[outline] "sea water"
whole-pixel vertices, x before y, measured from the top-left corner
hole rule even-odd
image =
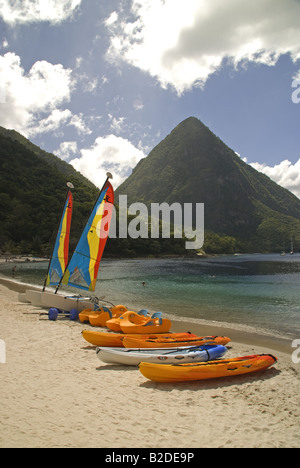
[[[300,255],[262,255],[259,254],[203,258],[109,260],[102,260],[95,295],[115,304],[123,304],[134,310],[146,308],[150,311],[160,311],[174,318],[189,319],[210,323],[233,324],[237,326],[294,338],[300,337]],[[42,285],[47,267],[47,263],[37,263],[1,264],[0,273],[10,277],[14,274],[15,280]],[[16,272],[12,272],[13,265],[17,265]]]

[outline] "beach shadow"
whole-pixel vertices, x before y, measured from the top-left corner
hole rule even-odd
[[[97,371],[105,371],[103,370],[112,371],[133,371],[138,369],[138,367],[136,366],[131,366],[108,364],[103,363],[103,365],[96,368]]]
[[[216,389],[223,389],[236,385],[240,386],[251,383],[256,383],[260,381],[268,380],[273,378],[282,372],[274,367],[263,372],[259,371],[252,374],[235,376],[229,377],[219,378],[208,380],[198,381],[167,383],[162,383],[154,382],[149,380],[144,382],[140,384],[140,387],[159,390],[169,392],[175,389],[183,391],[188,390],[196,391],[203,390],[201,391]]]

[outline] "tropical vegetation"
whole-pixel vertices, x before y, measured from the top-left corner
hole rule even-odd
[[[291,237],[296,251],[300,249],[300,200],[245,163],[228,147],[197,119],[191,118],[183,122],[144,159],[137,165],[132,174],[116,192],[116,202],[120,194],[128,195],[128,205],[133,202],[143,202],[149,207],[154,203],[205,203],[205,243],[199,254],[233,254],[239,252],[278,252],[290,249]],[[67,189],[66,184],[69,180],[74,186],[74,212],[72,221],[70,251],[74,250],[99,190],[69,164],[37,147],[17,132],[0,128],[0,254],[49,256],[52,250]],[[113,238],[108,240],[104,256],[117,258],[128,257],[191,255],[185,248],[185,239],[176,239],[172,230],[170,239],[152,239],[149,232],[149,239]],[[128,224],[133,219],[128,215]],[[116,205],[118,217],[118,202]]]

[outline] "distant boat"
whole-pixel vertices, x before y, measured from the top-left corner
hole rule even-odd
[[[294,253],[293,239],[291,235],[291,248],[290,255],[293,255]]]

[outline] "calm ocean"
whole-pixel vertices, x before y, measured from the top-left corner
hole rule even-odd
[[[152,311],[161,311],[177,318],[189,318],[209,322],[231,323],[245,328],[249,327],[293,338],[300,338],[300,254],[282,256],[278,255],[246,255],[191,259],[167,259],[102,261],[95,294],[115,304],[123,304],[133,309],[146,308]],[[14,279],[33,284],[43,284],[47,263],[31,263],[18,264]],[[13,263],[0,265],[0,273],[11,277]]]

